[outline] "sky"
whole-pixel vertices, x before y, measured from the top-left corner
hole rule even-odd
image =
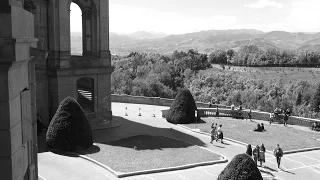
[[[138,31],[143,31],[162,32],[168,34],[180,34],[215,29],[219,30],[232,29],[255,29],[267,32],[277,30],[292,32],[320,32],[320,0],[109,0],[110,16],[110,32],[123,33],[132,33]],[[77,10],[77,6],[71,5],[71,31],[80,31],[81,27],[81,10]],[[72,19],[77,16],[76,20]]]

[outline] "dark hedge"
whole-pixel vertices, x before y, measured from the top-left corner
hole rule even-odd
[[[260,172],[252,158],[250,157],[246,154],[237,154],[232,160],[219,175],[218,180],[263,180],[263,179]]]
[[[70,97],[66,97],[61,103],[56,112],[50,123],[46,136],[46,143],[48,147],[65,151],[73,151],[80,147],[85,149],[91,147],[93,144],[92,131],[89,123],[85,114],[83,110],[76,100]]]
[[[196,121],[195,114],[195,110],[197,110],[196,104],[193,97],[191,93],[188,89],[181,89],[177,94],[170,108],[166,117],[167,121],[174,124],[187,124],[192,123]]]

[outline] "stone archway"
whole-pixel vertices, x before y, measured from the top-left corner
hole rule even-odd
[[[94,112],[94,103],[95,105],[94,98],[94,79],[89,77],[85,77],[78,79],[76,83],[77,83],[77,100],[85,112],[85,113],[89,113]]]
[[[76,3],[74,4],[78,5],[81,10],[82,14],[82,55],[80,56],[98,56],[98,47],[96,41],[97,43],[98,39],[97,36],[99,32],[98,29],[99,29],[98,22],[99,17],[98,15],[97,2],[94,0],[69,0],[69,11],[71,3]],[[69,22],[70,24],[70,20],[69,18]]]

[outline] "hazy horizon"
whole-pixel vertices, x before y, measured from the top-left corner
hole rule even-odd
[[[238,1],[230,0],[221,1],[217,0],[200,0],[196,1],[190,0],[164,0],[160,1],[136,0],[110,0],[110,32],[121,33],[131,33],[139,31],[156,32],[162,32],[166,34],[182,34],[215,29],[223,30],[230,29],[253,29],[265,32],[275,31],[300,32],[320,32],[320,24],[316,22],[320,17],[320,12],[318,9],[320,6],[320,0],[236,0]],[[81,31],[81,10],[73,4],[71,6],[71,32]]]
[[[188,32],[190,33],[194,33],[203,31],[218,30],[216,31],[225,30],[255,30],[260,31],[264,33],[267,33],[276,31],[280,31],[292,33],[300,33],[311,34],[320,33],[320,31],[314,32],[301,32],[303,31],[292,32],[280,30],[267,31],[263,31],[255,29],[210,29],[208,30],[201,30],[193,32]],[[162,32],[148,31],[140,30],[142,31],[128,32],[111,32],[109,33],[113,33],[121,35],[127,35],[139,32],[159,33],[163,33],[169,36],[170,35],[182,35],[180,34],[169,34]],[[81,33],[81,31],[70,31],[73,33]],[[184,34],[189,34],[187,33],[181,33]]]

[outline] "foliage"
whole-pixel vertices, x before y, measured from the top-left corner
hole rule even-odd
[[[174,124],[187,124],[192,123],[196,121],[195,114],[195,110],[197,110],[197,108],[194,99],[192,95],[188,89],[181,89],[176,96],[173,102],[172,103],[169,111],[166,118],[168,122],[170,122]]]
[[[320,82],[317,86],[317,89],[313,97],[311,105],[311,109],[315,112],[319,113],[320,109]]]
[[[297,106],[301,105],[302,99],[302,95],[300,91],[297,96],[297,97],[295,105]]]
[[[246,72],[250,77],[228,71],[211,69],[206,71],[210,66],[209,62],[220,54],[226,55],[223,60],[215,59],[218,62],[225,61],[249,65],[280,63],[281,64],[299,62],[293,51],[274,49],[263,50],[253,45],[241,48],[239,51],[216,51],[210,54],[208,59],[206,54],[202,54],[194,50],[190,50],[186,52],[178,51],[174,51],[171,55],[167,55],[140,53],[131,53],[130,55],[121,57],[117,56],[111,61],[116,68],[111,78],[112,88],[112,93],[142,96],[168,98],[174,98],[179,90],[185,88],[189,89],[196,101],[209,102],[214,98],[220,103],[227,105],[235,104],[248,108],[271,112],[276,108],[291,109],[293,115],[311,118],[315,118],[320,117],[320,113],[313,111],[317,109],[311,107],[315,95],[316,85],[311,81],[294,80],[285,82],[284,78],[285,74],[279,71],[273,71],[269,73],[278,73],[280,77],[272,78],[262,78],[269,75],[264,71],[252,72]],[[301,103],[300,101],[297,96],[301,96]],[[260,58],[263,57],[263,62]],[[315,72],[310,71],[315,75]],[[251,76],[258,76],[256,78]]]
[[[83,110],[76,100],[70,97],[66,97],[60,104],[55,114],[50,123],[46,136],[46,143],[48,147],[65,151],[73,151],[80,147],[85,149],[91,147],[93,144],[92,131],[86,116]]]
[[[218,177],[218,180],[261,180],[263,179],[260,172],[252,158],[250,157],[246,154],[237,154],[231,161],[220,174]]]

